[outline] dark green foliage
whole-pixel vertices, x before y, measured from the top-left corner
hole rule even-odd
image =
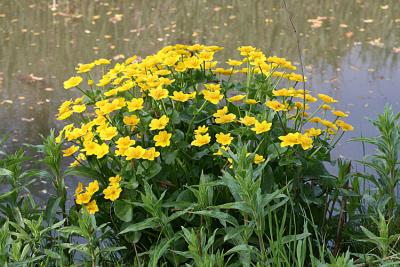
[[[204,173],[178,188],[170,187],[164,188],[151,180],[160,173],[157,163],[146,163],[137,170],[128,188],[129,198],[121,198],[108,206],[102,206],[99,215],[93,216],[84,209],[77,210],[74,206],[67,210],[65,183],[66,175],[91,175],[92,169],[64,170],[61,160],[61,146],[55,143],[53,134],[43,140],[43,145],[36,147],[40,155],[39,170],[25,168],[30,161],[22,149],[12,154],[1,153],[0,164],[0,178],[7,189],[0,194],[0,266],[214,266],[314,266],[318,267],[387,266],[396,266],[400,265],[399,242],[399,208],[396,192],[399,177],[398,158],[400,139],[399,115],[394,115],[390,108],[386,108],[384,114],[372,123],[380,130],[380,135],[372,138],[360,138],[356,140],[376,146],[377,152],[361,161],[372,172],[353,172],[351,162],[337,159],[337,174],[329,174],[321,161],[300,156],[297,163],[273,154],[263,163],[258,165],[252,164],[254,153],[249,153],[248,144],[240,144],[227,151],[223,151],[225,157],[232,158],[232,167],[222,171],[218,177]],[[49,199],[44,207],[37,205],[29,191],[29,185],[38,179],[48,179],[53,184],[55,195]],[[176,164],[176,154],[170,153],[165,157],[169,164]]]

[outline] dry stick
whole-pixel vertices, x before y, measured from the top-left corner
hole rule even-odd
[[[337,229],[335,242],[333,254],[336,257],[339,253],[341,248],[342,238],[342,231],[345,223],[346,217],[345,212],[347,204],[347,200],[346,196],[342,196],[342,200],[341,202],[339,219],[338,223],[338,227]],[[348,184],[346,184],[346,188],[348,188]]]
[[[300,61],[302,77],[303,89],[303,113],[302,120],[304,119],[305,115],[305,110],[306,102],[305,104],[306,98],[306,85],[305,81],[304,68],[302,56],[300,46],[299,36],[295,26],[294,25],[291,15],[287,7],[286,1],[284,0],[282,0],[284,5],[285,10],[287,14],[292,28],[295,34],[297,47],[298,52]],[[301,124],[300,127],[300,131],[302,130],[303,124]]]

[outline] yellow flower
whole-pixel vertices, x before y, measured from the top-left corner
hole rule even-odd
[[[119,90],[118,92],[118,88],[114,88],[110,90],[109,90],[104,93],[104,95],[110,97],[108,96],[113,96],[118,94]]]
[[[336,126],[337,125],[344,131],[353,131],[354,129],[354,127],[352,125],[348,124],[341,120],[337,120],[336,122]]]
[[[272,94],[275,96],[284,97],[290,97],[295,96],[296,92],[293,88],[289,89],[283,88],[282,89],[276,90],[272,90]],[[292,89],[294,90],[291,90]]]
[[[76,201],[75,199],[76,204],[80,205],[85,204],[89,202],[91,198],[91,194],[87,193],[89,192],[84,192],[86,193],[83,193],[76,195]]]
[[[80,182],[79,182],[75,190],[75,196],[76,196],[83,192],[83,184]]]
[[[104,65],[111,64],[111,61],[107,59],[101,58],[102,59],[98,59],[94,61],[94,64],[97,65]]]
[[[240,55],[244,56],[248,56],[251,52],[256,51],[256,48],[255,48],[251,46],[241,46],[237,49],[240,51]]]
[[[127,148],[135,144],[136,142],[135,140],[131,140],[129,136],[125,136],[127,137],[120,137],[116,142],[117,147],[120,148]]]
[[[99,190],[99,184],[97,180],[92,181],[94,182],[90,182],[86,188],[86,192],[90,194],[91,196]]]
[[[240,66],[242,63],[242,61],[229,59],[227,62],[228,65],[233,66]]]
[[[170,139],[172,135],[166,131],[160,131],[159,134],[154,136],[153,139],[156,143],[155,142],[155,146],[159,146],[164,147],[170,146]]]
[[[224,75],[233,75],[231,74],[235,73],[237,72],[232,69],[216,68],[214,71],[214,73]]]
[[[193,69],[199,69],[202,63],[202,61],[196,57],[195,56],[191,56],[193,57],[187,58],[185,59],[183,63],[186,68]]]
[[[249,99],[245,100],[245,103],[249,105],[254,105],[258,103],[257,100],[253,99]]]
[[[275,101],[268,101],[264,104],[268,107],[275,111],[287,111],[288,109],[288,105],[286,104],[284,104],[274,100]]]
[[[97,205],[96,200],[92,200],[92,201],[86,204],[85,206],[87,209],[89,214],[93,214],[92,215],[99,211],[99,209]]]
[[[301,111],[304,107],[306,111],[307,110],[311,107],[306,103],[302,102],[294,102],[294,104],[297,109],[301,109]]]
[[[321,129],[311,128],[309,130],[308,128],[305,132],[307,135],[311,137],[318,136],[321,134]]]
[[[151,89],[149,95],[155,100],[160,100],[168,97],[168,90],[163,88],[160,86],[159,86],[155,89]]]
[[[109,181],[110,185],[117,186],[119,186],[119,184],[122,179],[123,178],[119,175],[115,175],[117,176],[109,177]]]
[[[209,101],[211,103],[216,105],[217,104],[223,99],[223,93],[222,95],[219,91],[215,91],[203,90],[202,92],[205,100]]]
[[[242,118],[241,117],[239,121],[243,124],[247,126],[251,126],[255,124],[256,120],[257,121],[255,117],[250,116],[246,115],[246,116]]]
[[[123,120],[124,124],[128,125],[133,127],[138,125],[140,121],[140,118],[139,117],[135,115],[130,115],[132,116],[124,116]]]
[[[225,106],[224,107],[216,111],[217,112],[212,115],[216,118],[217,118],[227,114],[228,112],[228,108],[229,107]]]
[[[86,152],[86,155],[96,155],[98,160],[99,159],[101,158],[109,152],[109,147],[108,145],[104,143],[100,145],[96,143],[91,141],[86,141],[88,142],[84,142],[84,148],[85,149],[81,150]]]
[[[92,141],[86,141],[88,142],[84,142],[84,147],[83,151],[87,152],[86,153],[86,155],[93,155],[97,152],[96,151],[98,144]]]
[[[307,79],[307,78],[302,76],[301,74],[291,73],[287,75],[287,78],[292,81],[301,82],[306,81]]]
[[[98,160],[99,159],[101,158],[104,157],[104,155],[108,154],[109,150],[109,146],[105,143],[102,144],[97,146],[95,154]]]
[[[129,147],[126,151],[124,155],[126,156],[126,160],[137,159],[138,159],[142,158],[145,153],[145,149],[140,146],[135,146],[137,147]]]
[[[176,101],[183,102],[185,102],[191,99],[195,96],[196,92],[194,92],[190,94],[186,94],[181,91],[174,91],[173,94],[173,96],[170,96],[170,98]]]
[[[77,68],[76,66],[76,69],[77,73],[85,73],[90,71],[95,65],[92,63],[88,63],[90,64],[79,64]]]
[[[138,57],[135,55],[134,55],[130,57],[125,60],[125,64],[127,64],[128,65],[133,63]]]
[[[331,129],[336,130],[337,130],[337,126],[333,123],[331,121],[325,120],[321,120],[321,123],[325,126]]]
[[[122,191],[123,190],[119,187],[112,186],[108,186],[107,188],[103,190],[104,198],[113,201],[117,200],[120,196],[120,194]]]
[[[282,141],[280,144],[281,147],[285,147],[288,146],[292,147],[300,143],[300,133],[296,132],[297,133],[290,133],[284,136],[279,136],[278,138]]]
[[[223,115],[215,119],[215,122],[218,124],[224,124],[232,122],[234,122],[236,118],[236,115],[232,113],[224,115]]]
[[[165,114],[158,119],[152,119],[149,126],[150,126],[150,130],[164,130],[167,125],[169,121],[169,119]]]
[[[312,142],[313,144],[312,138],[311,138],[306,134],[302,135],[301,134],[299,140],[301,147],[302,145],[303,150],[307,150],[311,148],[312,148]]]
[[[118,134],[117,128],[115,127],[107,127],[103,129],[102,129],[99,133],[101,139],[106,141],[110,140]]]
[[[117,146],[114,152],[115,154],[115,156],[125,156],[125,152],[127,151],[129,147],[121,147]]]
[[[213,60],[213,57],[214,53],[212,52],[201,52],[198,54],[198,58],[204,61],[209,61]]]
[[[156,158],[160,156],[160,152],[156,151],[155,148],[156,147],[152,147],[148,149],[147,149],[142,157],[144,159],[152,161]]]
[[[191,143],[192,146],[196,146],[200,147],[209,143],[210,143],[211,139],[210,135],[207,133],[203,135],[199,134],[195,135],[195,141],[194,139]]]
[[[240,101],[246,97],[246,95],[237,95],[233,96],[227,99],[229,102],[236,102]]]
[[[305,150],[312,148],[312,138],[306,134],[303,135],[297,132],[295,133],[290,133],[284,136],[277,137],[282,141],[280,145],[281,147],[285,147],[288,146],[292,147],[295,145],[301,145],[304,151]]]
[[[65,89],[68,89],[78,86],[82,81],[83,80],[82,77],[78,76],[73,76],[75,77],[72,77],[65,81],[64,82],[63,84]]]
[[[314,97],[308,94],[306,94],[306,101],[313,103],[317,101],[317,98]],[[300,96],[300,98],[305,98],[302,96],[304,95]]]
[[[204,125],[202,126],[198,126],[198,128],[194,131],[196,135],[201,134],[203,134],[208,132],[208,127]]]
[[[224,146],[229,145],[230,145],[233,139],[233,138],[230,133],[226,134],[225,134],[221,132],[222,133],[219,133],[215,135],[216,139],[216,141],[220,144]]]
[[[211,84],[204,84],[205,88],[209,91],[220,91],[221,89],[221,88],[220,84],[213,84],[209,83]]]
[[[177,61],[178,63],[179,57],[180,59],[179,55],[172,55],[174,56],[170,56],[164,59],[163,64],[167,65],[168,66],[172,66],[176,64]]]
[[[332,110],[332,114],[333,114],[338,117],[348,117],[348,113],[347,115],[345,112],[338,110]]]
[[[104,75],[99,81],[96,85],[102,87],[106,86],[107,85],[111,82],[112,78],[112,77],[108,75]]]
[[[70,164],[70,167],[75,167],[81,164],[81,160],[82,161],[86,160],[86,156],[82,153],[78,154],[78,155],[75,161]]]
[[[74,145],[72,146],[71,146],[68,148],[64,150],[62,150],[64,158],[65,157],[67,157],[72,155],[76,152],[78,151],[79,147]]]
[[[127,106],[130,113],[131,112],[137,110],[141,110],[143,109],[143,105],[144,101],[143,98],[132,98],[131,101],[127,102]]]
[[[77,113],[81,113],[86,110],[86,105],[84,104],[80,105],[74,105],[72,108],[73,112]]]
[[[133,81],[129,80],[119,87],[115,88],[119,91],[117,92],[123,92],[128,90],[132,88],[133,86],[134,88],[135,83]]]
[[[75,167],[79,165],[80,164],[79,161],[75,160],[72,162],[71,162],[69,166],[71,167]]]
[[[214,152],[213,155],[217,156],[221,156],[223,155],[222,150],[226,151],[230,148],[223,146],[222,146],[216,151],[218,152]]]
[[[332,110],[332,107],[326,104],[323,104],[322,107],[322,109],[327,110]]]
[[[339,102],[333,98],[332,97],[325,94],[319,94],[317,95],[323,102],[328,103],[332,103]]]
[[[222,124],[229,123],[235,121],[236,117],[236,115],[231,113],[229,114],[228,115],[228,110],[227,106],[226,106],[221,109],[217,110],[217,112],[212,115],[216,118],[215,120],[217,124]]]
[[[269,123],[265,120],[261,122],[256,121],[253,128],[250,129],[257,133],[255,134],[259,134],[270,131],[272,124],[273,123]]]
[[[260,164],[264,162],[265,160],[265,159],[262,155],[256,154],[255,153],[254,162],[256,164]]]
[[[184,63],[182,62],[178,62],[176,66],[175,65],[175,70],[178,72],[183,72],[187,70],[187,69]]]
[[[319,123],[323,122],[321,121],[323,120],[319,117],[314,117],[310,119],[310,122]]]

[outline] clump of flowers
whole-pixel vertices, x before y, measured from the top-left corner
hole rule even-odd
[[[257,165],[268,164],[283,165],[282,161],[292,157],[305,161],[315,158],[324,158],[346,131],[350,131],[354,128],[343,120],[348,114],[335,108],[337,100],[325,94],[315,94],[301,87],[306,78],[296,72],[296,67],[288,60],[273,56],[267,56],[259,49],[249,46],[238,47],[240,58],[227,60],[226,64],[215,60],[215,54],[224,48],[218,46],[192,45],[178,45],[163,47],[158,53],[139,59],[136,55],[108,67],[112,63],[105,58],[77,66],[77,75],[64,82],[64,89],[76,88],[82,95],[78,98],[65,101],[59,106],[58,120],[71,122],[61,130],[57,140],[70,145],[63,151],[64,156],[73,158],[72,166],[81,170],[91,170],[88,175],[97,175],[84,191],[81,183],[76,190],[75,198],[76,204],[85,206],[92,214],[120,199],[132,200],[147,182],[161,190],[170,189],[170,193],[184,189],[183,185],[196,184],[202,172],[218,177],[222,170],[229,170],[232,161],[227,151],[234,152],[245,143],[252,152],[248,159]],[[95,79],[102,72],[102,76]]]

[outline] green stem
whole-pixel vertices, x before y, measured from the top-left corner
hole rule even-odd
[[[197,111],[194,115],[190,123],[187,131],[186,136],[187,137],[192,130],[193,125],[194,121],[197,116],[204,108],[207,104],[207,100],[204,100],[203,104],[202,105],[198,111],[197,109]]]

